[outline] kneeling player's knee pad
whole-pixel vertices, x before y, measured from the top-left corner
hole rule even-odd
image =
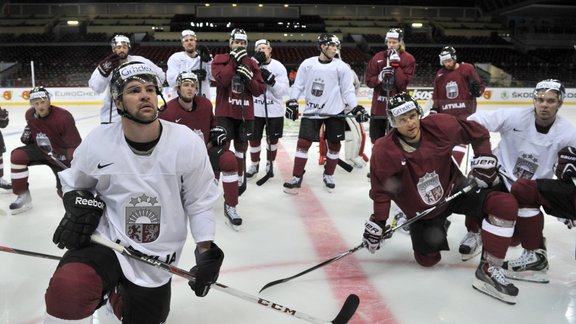
[[[519,207],[526,208],[538,208],[539,204],[538,203],[539,199],[536,181],[527,179],[519,179],[513,183],[511,187],[510,193],[514,196],[518,203]]]
[[[30,159],[27,154],[23,149],[19,148],[12,150],[10,160],[12,165],[28,165]]]
[[[414,257],[418,264],[424,267],[431,267],[438,263],[441,259],[441,255],[440,252],[422,254],[415,252],[414,253]]]
[[[223,153],[220,157],[218,165],[219,165],[219,169],[221,172],[228,173],[236,173],[238,170],[238,166],[237,162],[236,157],[232,151],[227,150],[227,151]]]
[[[518,213],[518,204],[516,200],[513,195],[503,192],[493,191],[488,194],[484,203],[483,211],[485,214],[492,215],[501,220],[514,222],[516,220]]]
[[[67,320],[78,320],[91,316],[101,303],[102,295],[102,281],[100,277],[92,267],[82,263],[67,263],[57,269],[50,280],[48,288],[45,295],[46,309],[47,313],[54,317]]]

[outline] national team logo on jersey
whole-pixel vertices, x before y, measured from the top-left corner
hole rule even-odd
[[[458,97],[459,92],[457,83],[454,81],[448,81],[446,85],[446,95],[448,99],[454,99]]]
[[[423,201],[428,205],[433,205],[437,203],[443,196],[444,192],[442,187],[438,176],[434,170],[432,173],[427,173],[418,181],[417,188],[419,193]]]
[[[311,94],[314,96],[318,97],[322,96],[324,87],[324,82],[321,78],[317,78],[313,80],[312,85]]]
[[[157,197],[152,197],[142,193],[140,196],[131,197],[128,205],[125,209],[125,231],[127,236],[136,242],[143,243],[147,243],[155,241],[159,237],[161,214],[161,207],[158,203]]]
[[[534,175],[538,167],[538,158],[531,154],[521,154],[517,159],[513,169],[513,174],[518,179],[531,179]]]

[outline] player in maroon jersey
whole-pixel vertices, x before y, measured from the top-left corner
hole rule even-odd
[[[248,45],[248,38],[244,29],[236,28],[231,31],[229,42],[230,50],[229,54],[217,54],[212,61],[212,72],[216,86],[216,102],[215,113],[218,125],[226,129],[229,140],[233,140],[238,167],[239,189],[240,194],[245,190],[246,184],[244,175],[245,159],[245,154],[248,147],[248,141],[252,139],[254,115],[253,97],[258,97],[263,94],[266,88],[260,69],[256,61],[249,57],[246,49]]]
[[[81,142],[81,138],[73,117],[71,113],[64,109],[51,104],[50,94],[45,88],[40,86],[32,89],[29,93],[31,107],[25,112],[26,126],[21,136],[21,142],[26,145],[15,148],[11,153],[11,169],[12,189],[17,198],[9,207],[13,215],[24,212],[32,207],[28,179],[28,166],[39,165],[48,165],[56,177],[56,184],[58,195],[62,196],[60,179],[58,178],[57,173],[70,165],[74,151]]]
[[[242,220],[235,209],[238,203],[238,173],[236,159],[234,153],[228,149],[229,145],[226,129],[216,125],[216,120],[213,114],[213,106],[208,98],[196,95],[198,90],[199,81],[197,75],[191,72],[183,71],[177,76],[175,89],[178,96],[170,101],[160,109],[159,118],[188,126],[192,130],[202,137],[207,145],[211,163],[217,179],[222,175],[222,180],[225,200],[224,205],[225,215],[233,226],[242,225]]]
[[[3,155],[6,151],[6,148],[3,135],[0,130],[0,188],[6,190],[11,190],[13,185],[4,179],[4,170]],[[8,126],[9,120],[9,111],[0,107],[0,128],[4,128]]]
[[[365,78],[367,86],[374,89],[371,108],[371,116],[373,117],[370,121],[369,130],[372,143],[377,139],[385,135],[389,127],[386,114],[387,100],[398,93],[407,91],[408,85],[412,82],[415,72],[416,63],[414,58],[406,49],[403,37],[403,31],[399,28],[391,28],[386,35],[386,39],[387,49],[376,53],[369,63],[365,74]]]
[[[447,114],[436,114],[421,120],[422,111],[417,102],[405,93],[394,96],[389,102],[388,117],[393,128],[387,136],[378,140],[373,147],[370,170],[371,174],[371,185],[370,196],[374,204],[374,212],[366,224],[363,238],[367,248],[373,253],[380,248],[392,200],[411,218],[418,212],[428,209],[474,180],[480,190],[474,190],[453,200],[445,206],[439,208],[410,226],[410,232],[415,259],[421,266],[430,267],[441,261],[441,250],[448,250],[445,223],[448,216],[453,213],[473,215],[481,220],[484,251],[475,275],[474,288],[507,303],[514,304],[519,290],[505,278],[501,267],[513,234],[518,208],[516,201],[511,194],[497,191],[498,177],[496,156],[492,155],[489,132],[477,122],[461,120]],[[472,162],[472,167],[468,180],[451,160],[452,148],[459,144],[472,144],[475,156]]]

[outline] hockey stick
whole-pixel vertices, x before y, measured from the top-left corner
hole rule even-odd
[[[241,291],[216,282],[212,284],[212,288],[228,294],[256,304],[311,323],[347,323],[354,314],[359,304],[359,297],[354,294],[350,294],[347,298],[344,304],[335,319],[329,322],[311,316],[270,301],[249,294]],[[196,278],[189,272],[164,262],[158,260],[108,240],[98,235],[91,235],[92,242],[105,246],[127,257],[147,264],[181,277],[193,282]]]
[[[456,192],[452,195],[445,198],[443,201],[436,205],[421,212],[419,212],[413,217],[407,220],[404,224],[389,228],[383,233],[382,240],[384,240],[391,237],[394,232],[401,228],[408,226],[434,211],[460,196],[467,193],[477,186],[474,182]],[[362,243],[357,246],[335,256],[319,264],[290,277],[277,280],[270,282],[263,286],[259,292],[260,293],[264,290],[272,286],[289,281],[324,266],[341,259],[365,247],[364,243]]]
[[[270,126],[268,113],[267,100],[266,94],[267,88],[266,88],[264,92],[264,97],[265,119],[266,131],[267,139],[266,137],[267,145],[267,153],[268,155],[268,151],[272,156],[272,146],[270,142],[270,131],[269,126]],[[263,177],[256,182],[257,186],[260,186],[267,182],[270,178],[274,177],[272,160],[269,160],[270,164],[270,168]]]
[[[353,166],[343,160],[339,158],[338,161],[338,166],[339,166],[344,169],[344,170],[348,172],[353,172],[351,171],[355,168]]]
[[[54,156],[51,144],[49,139],[46,135],[42,136],[39,136],[42,134],[38,134],[36,138],[36,146],[44,153],[54,161],[60,168],[65,169],[66,169],[70,168],[61,161]]]
[[[354,314],[359,304],[359,297],[353,293],[349,295],[336,317],[331,322],[315,318],[311,316],[270,301],[257,297],[218,283],[213,283],[212,288],[229,294],[265,307],[312,323],[326,323],[343,324],[347,323]],[[96,235],[92,235],[91,239],[95,243],[108,247],[124,255],[134,259],[148,264],[184,278],[190,281],[194,281],[195,277],[189,272],[150,257],[144,255],[134,250],[130,250],[121,245],[112,242],[106,239]],[[58,256],[0,246],[0,251],[11,253],[54,260],[61,260],[62,257]]]

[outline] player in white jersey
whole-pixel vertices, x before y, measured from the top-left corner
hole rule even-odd
[[[177,76],[183,71],[193,72],[198,78],[200,82],[198,89],[198,95],[206,97],[210,100],[210,82],[213,78],[211,68],[212,56],[206,45],[197,45],[197,36],[193,30],[183,30],[181,33],[181,41],[184,51],[177,52],[171,55],[168,59],[166,76],[167,82],[171,89],[175,89],[177,85]]]
[[[171,274],[128,258],[101,245],[91,243],[90,234],[95,234],[171,264],[178,265],[189,229],[196,244],[195,254],[197,266],[192,269],[196,274],[195,284],[189,283],[198,297],[206,296],[209,286],[217,279],[224,254],[214,242],[215,222],[213,207],[219,195],[204,141],[186,126],[158,119],[158,102],[159,82],[153,69],[141,62],[128,62],[114,71],[111,82],[112,96],[122,117],[121,122],[99,126],[90,133],[76,151],[71,167],[59,174],[64,192],[63,202],[66,212],[52,239],[59,247],[68,249],[51,279],[45,296],[47,313],[45,323],[91,323],[92,314],[103,302],[103,297],[111,294],[110,301],[121,300],[121,309],[114,309],[116,315],[125,323],[164,323],[169,313]]]
[[[500,133],[501,139],[494,152],[498,159],[501,179],[509,192],[513,183],[520,179],[552,179],[554,175],[553,168],[559,151],[566,146],[576,146],[576,128],[565,118],[557,114],[562,105],[565,94],[565,88],[558,80],[552,79],[540,81],[536,86],[534,92],[534,108],[508,108],[495,111],[479,111],[467,118],[480,123],[490,131]],[[511,265],[522,263],[526,267],[515,267],[518,271],[529,270],[531,274],[535,274],[535,280],[547,282],[546,271],[548,267],[545,244],[542,232],[544,225],[544,217],[539,208],[523,208],[521,204],[515,230],[514,240],[516,244],[521,243],[525,251],[520,260],[512,260],[504,264],[505,270],[513,270]],[[508,275],[513,279],[517,274],[507,271]]]
[[[344,116],[346,103],[352,108],[350,112],[357,117],[359,122],[368,121],[365,108],[357,104],[352,71],[343,61],[334,58],[340,46],[340,40],[333,34],[320,34],[318,38],[318,47],[320,55],[306,59],[299,66],[295,82],[291,88],[290,98],[286,103],[286,117],[295,121],[298,117],[298,99],[303,93],[305,100],[305,107],[300,127],[294,163],[292,179],[284,184],[284,192],[292,194],[296,194],[300,188],[308,156],[308,150],[313,142],[319,142],[319,130],[324,126],[328,149],[327,158],[324,168],[323,180],[327,191],[331,192],[335,187],[333,175],[338,162],[338,156],[341,146],[341,141],[344,140],[345,126]]]
[[[127,62],[136,61],[144,63],[151,68],[160,80],[160,88],[165,80],[165,74],[162,69],[149,60],[141,56],[133,55],[128,55],[131,48],[130,39],[123,35],[115,35],[111,41],[112,53],[99,62],[98,66],[93,72],[88,83],[90,88],[95,92],[99,94],[104,94],[103,99],[103,105],[101,109],[100,117],[101,123],[109,123],[121,121],[110,93],[109,88],[112,71],[120,65]]]
[[[263,79],[266,84],[266,91],[258,97],[254,97],[254,112],[255,118],[254,122],[253,137],[249,142],[250,157],[252,162],[246,173],[246,179],[253,179],[259,171],[259,167],[261,148],[261,141],[266,127],[267,155],[266,173],[268,178],[274,176],[272,166],[277,154],[277,146],[279,139],[283,134],[284,110],[283,97],[287,95],[289,90],[289,83],[287,75],[287,71],[283,64],[277,60],[272,58],[272,48],[269,41],[265,39],[261,39],[255,42],[255,54],[253,58],[257,61],[261,69]]]

